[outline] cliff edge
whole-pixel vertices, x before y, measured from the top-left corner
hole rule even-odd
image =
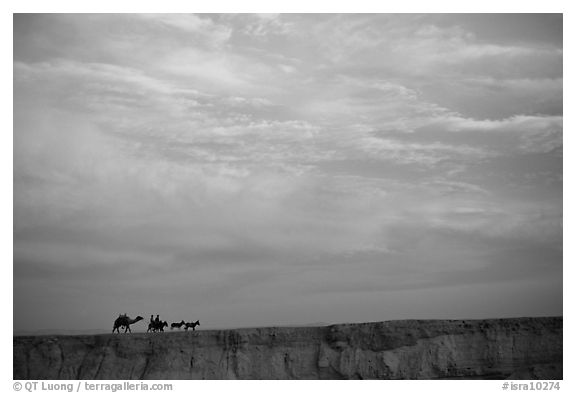
[[[13,338],[13,379],[505,379],[562,379],[562,317],[479,320],[410,320],[336,325],[321,327],[281,327],[185,332],[86,335],[82,336],[22,336]]]

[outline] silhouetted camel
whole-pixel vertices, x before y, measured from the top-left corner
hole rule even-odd
[[[115,320],[112,332],[113,334],[115,330],[119,333],[120,333],[120,327],[124,327],[125,329],[125,333],[129,331],[131,332],[130,325],[135,323],[143,319],[143,317],[139,316],[138,316],[134,319],[132,319],[125,314],[123,316],[122,314]]]
[[[185,329],[187,332],[188,328],[193,328],[191,329],[195,330],[195,327],[200,325],[199,320],[195,321],[197,322],[189,322],[185,323]]]
[[[177,328],[180,329],[184,324],[185,326],[186,322],[182,320],[181,322],[177,323],[176,322],[171,324],[171,329]]]
[[[165,321],[161,321],[159,320],[158,322],[154,321],[149,323],[147,332],[151,332],[149,331],[155,332],[160,331],[164,332],[164,327],[167,327],[168,325],[169,324]]]

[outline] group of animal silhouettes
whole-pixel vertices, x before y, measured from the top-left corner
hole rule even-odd
[[[128,317],[126,313],[124,314],[120,314],[114,323],[112,333],[116,332],[120,334],[120,328],[122,328],[126,334],[126,332],[131,332],[130,325],[131,325],[145,318],[138,316],[134,319]],[[151,315],[149,323],[147,332],[164,332],[164,327],[168,327],[168,322],[160,320],[159,315],[158,314],[154,320],[153,315]],[[187,332],[190,327],[194,331],[196,326],[200,326],[199,319],[195,322],[186,322],[183,320],[180,322],[176,322],[171,324],[171,329],[175,328],[180,329],[183,327]]]

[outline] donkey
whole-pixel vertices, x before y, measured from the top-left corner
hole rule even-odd
[[[199,320],[195,321],[197,322],[189,322],[185,323],[185,329],[187,332],[188,328],[192,328],[194,332],[196,326],[199,326],[200,324]]]
[[[187,323],[183,320],[180,322],[176,322],[171,324],[171,330],[175,328],[176,328],[180,329],[182,326],[186,324]]]

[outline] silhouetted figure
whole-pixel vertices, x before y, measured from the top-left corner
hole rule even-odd
[[[185,329],[187,332],[188,328],[192,328],[194,332],[196,326],[199,326],[200,324],[198,319],[196,322],[187,322],[185,325]]]
[[[184,325],[187,323],[183,320],[180,322],[176,322],[171,324],[171,329],[177,328],[179,329]]]
[[[169,324],[165,321],[158,321],[157,323],[155,319],[154,321],[150,322],[148,328],[147,332],[153,331],[151,332],[157,332],[159,331],[164,332],[164,327],[167,327],[168,325]]]
[[[159,315],[157,315],[154,322],[156,323],[154,324],[159,324],[160,322]]]

